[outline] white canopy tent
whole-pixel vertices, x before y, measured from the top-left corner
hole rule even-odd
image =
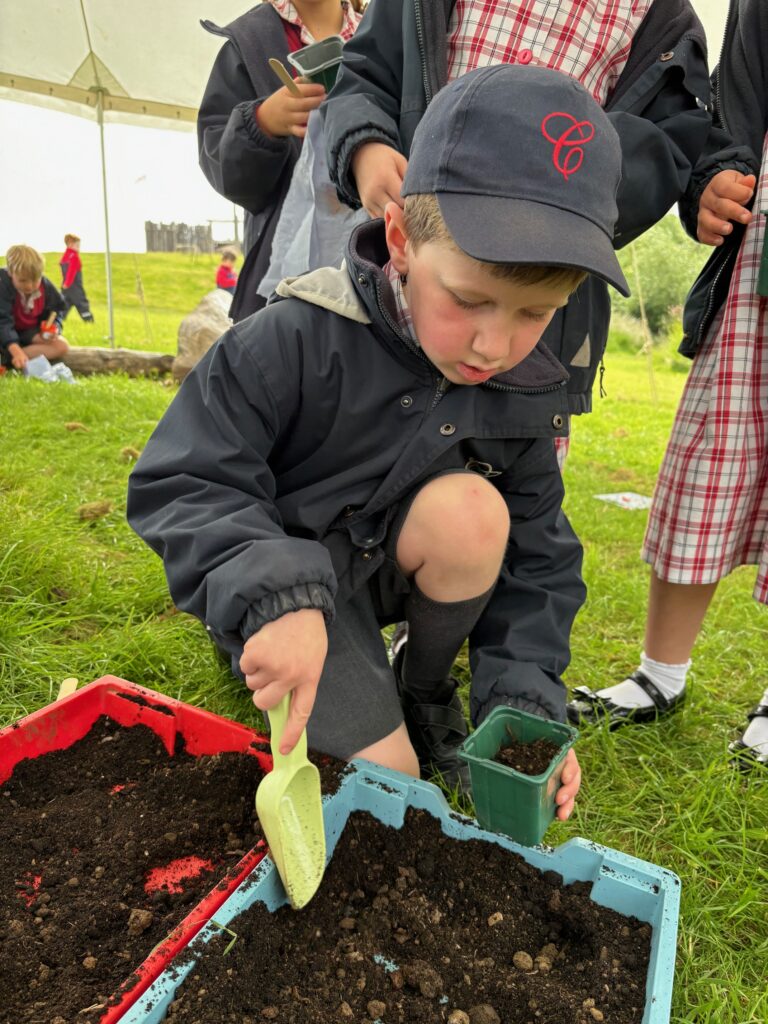
[[[121,122],[147,127],[193,130],[200,98],[221,39],[202,30],[198,19],[207,17],[223,25],[249,8],[248,0],[5,0],[0,0],[0,98],[26,102],[92,119],[99,125],[106,243],[106,265],[110,341],[114,344],[106,158],[104,142],[104,123]],[[693,0],[710,37],[711,63],[716,62],[727,10],[727,0]]]
[[[104,143],[104,123],[119,122],[148,127],[194,130],[199,101],[221,40],[200,28],[199,19],[209,18],[223,25],[248,9],[247,0],[117,0],[0,0],[0,98],[30,103],[93,119],[99,126],[106,243],[106,270],[110,342],[114,343],[106,154]]]

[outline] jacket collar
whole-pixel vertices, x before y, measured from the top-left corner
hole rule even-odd
[[[385,326],[410,348],[414,348],[411,341],[397,326],[397,314],[393,290],[383,267],[389,259],[382,220],[378,219],[363,224],[354,229],[349,239],[347,251],[347,268],[350,282],[373,325]],[[569,374],[543,342],[539,342],[535,349],[519,364],[503,374],[494,377],[481,387],[500,385],[515,390],[536,390],[560,384],[568,380]]]
[[[434,375],[436,371],[425,355],[399,327],[393,288],[383,268],[389,259],[382,220],[374,220],[358,226],[352,233],[348,244],[346,260],[339,269],[326,267],[292,278],[286,278],[277,285],[276,293],[279,298],[295,298],[328,310],[349,320],[370,326],[386,345],[402,360],[404,349],[408,355],[409,365],[420,375]],[[535,349],[517,366],[479,386],[522,391],[536,391],[560,385],[568,379],[568,373],[543,342],[539,342]]]

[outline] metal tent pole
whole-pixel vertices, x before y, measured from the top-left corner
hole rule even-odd
[[[101,158],[102,182],[106,248],[105,256],[109,333],[110,347],[115,348],[113,297],[112,287],[110,239],[105,147],[104,133],[103,100],[104,90],[97,89],[97,113],[99,129]]]

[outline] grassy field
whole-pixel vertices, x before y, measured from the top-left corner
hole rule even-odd
[[[193,310],[202,297],[215,286],[215,273],[220,261],[215,254],[157,253],[114,253],[112,257],[112,283],[114,307],[115,345],[148,351],[175,353],[179,323],[184,315]],[[95,318],[94,324],[83,323],[74,309],[66,320],[63,334],[71,344],[79,346],[109,346],[105,259],[103,254],[82,253],[84,283]],[[45,255],[47,276],[58,286],[60,282],[59,253],[49,253]]]
[[[132,534],[125,522],[125,486],[134,459],[175,391],[161,382],[102,377],[83,380],[76,386],[50,386],[8,375],[0,379],[0,400],[5,428],[0,473],[0,519],[4,525],[0,557],[0,725],[50,702],[65,675],[86,681],[110,672],[253,725],[258,720],[245,692],[219,661],[199,624],[172,607],[159,560]],[[726,744],[766,684],[768,637],[766,610],[750,599],[755,570],[745,567],[723,583],[695,654],[691,697],[683,713],[667,723],[610,734],[586,733],[577,746],[586,779],[574,818],[547,833],[552,845],[578,834],[668,867],[683,878],[682,906],[673,1016],[674,1024],[764,1024],[768,1019],[765,967],[768,957],[768,777],[743,778],[727,766]],[[647,572],[637,556],[647,513],[629,512],[594,499],[595,494],[629,489],[649,495],[683,381],[680,362],[665,348],[654,353],[652,389],[647,358],[620,352],[607,358],[606,398],[597,400],[594,414],[577,420],[566,472],[568,512],[585,545],[589,600],[576,623],[568,682],[599,687],[619,680],[637,663],[645,612]],[[214,266],[189,262],[183,307],[194,288],[205,291]],[[151,296],[154,308],[178,319],[179,297],[169,285]],[[94,501],[110,502],[110,510],[98,519],[81,519],[79,507]],[[133,288],[128,257],[116,278],[122,296]],[[96,275],[86,263],[86,279],[101,323]],[[117,322],[142,324],[138,305]]]

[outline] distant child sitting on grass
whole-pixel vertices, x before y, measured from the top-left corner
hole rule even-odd
[[[30,358],[42,355],[51,360],[62,358],[70,348],[60,333],[65,305],[63,298],[49,279],[43,276],[44,258],[34,249],[25,245],[14,245],[6,252],[6,267],[0,270],[0,362],[5,366],[23,370]],[[45,326],[52,314],[56,314],[50,324]]]
[[[237,253],[231,249],[224,249],[221,253],[221,263],[217,270],[216,279],[216,283],[217,287],[228,292],[233,295],[237,285],[238,275],[234,272],[234,268],[237,258]]]
[[[64,239],[66,248],[59,262],[62,273],[62,287],[61,291],[65,304],[63,319],[68,315],[70,309],[74,306],[84,322],[92,323],[94,319],[84,288],[82,273],[82,264],[80,256],[80,238],[73,234],[65,234]]]
[[[306,725],[312,747],[345,759],[358,756],[412,774],[438,772],[449,787],[469,787],[456,751],[468,731],[451,666],[468,636],[471,668],[470,711],[475,725],[501,704],[564,722],[566,697],[561,675],[570,660],[570,628],[586,594],[581,577],[582,549],[562,510],[563,488],[552,439],[567,433],[567,372],[540,340],[548,323],[590,272],[627,292],[612,244],[621,161],[619,141],[604,112],[577,81],[546,68],[500,65],[475,71],[447,85],[430,104],[416,133],[404,185],[405,209],[390,201],[384,218],[355,228],[341,269],[324,268],[278,284],[276,300],[226,333],[191,372],[145,448],[129,481],[128,521],[163,559],[174,601],[204,622],[213,640],[228,651],[263,712],[293,693],[281,750],[290,751]],[[574,751],[570,751],[556,799],[560,819],[569,817],[581,779]],[[410,637],[390,668],[380,628],[405,618]],[[567,129],[573,142],[566,153],[557,141]]]

